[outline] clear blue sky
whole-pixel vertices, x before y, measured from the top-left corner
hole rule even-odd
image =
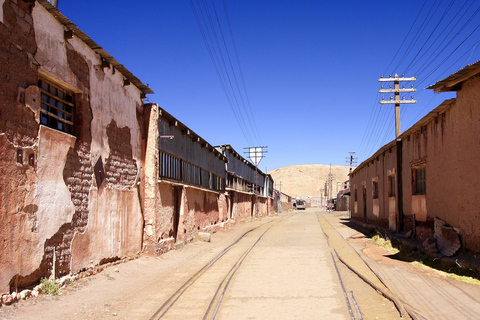
[[[198,6],[197,0],[153,1],[127,1],[59,0],[59,10],[155,92],[148,100],[157,103],[213,145],[230,144],[240,153],[248,146],[268,146],[268,152],[258,167],[263,171],[296,164],[327,164],[344,165],[351,150],[357,152],[360,163],[380,147],[394,138],[393,105],[380,105],[379,76],[396,73],[419,77],[415,84],[418,90],[414,97],[419,103],[402,107],[402,132],[452,94],[433,94],[432,90],[420,90],[480,59],[480,47],[475,46],[480,39],[479,14],[480,1],[439,1],[411,1],[261,1],[230,1],[214,0],[217,16],[208,0],[210,16]],[[223,57],[227,71],[222,73],[223,63],[219,62],[215,68],[195,16],[193,8],[201,21],[211,19],[219,39],[209,44],[211,49],[218,43],[217,56]],[[230,104],[224,88],[233,83],[230,95]],[[216,70],[220,70],[224,83],[220,81]],[[228,10],[228,20],[224,8],[225,2]],[[207,39],[212,32],[204,31]],[[218,24],[222,27],[222,38]]]

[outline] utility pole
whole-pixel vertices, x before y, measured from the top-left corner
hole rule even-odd
[[[383,96],[379,104],[395,104],[396,134],[396,153],[397,157],[396,162],[397,162],[396,167],[397,173],[396,177],[397,183],[396,210],[397,213],[396,226],[397,233],[403,231],[404,225],[403,198],[403,180],[402,176],[403,156],[403,141],[397,137],[401,135],[400,122],[400,103],[408,103],[410,104],[418,102],[414,100],[412,95],[411,100],[400,99],[400,93],[410,92],[414,92],[417,90],[413,88],[413,83],[410,89],[405,89],[404,84],[402,89],[400,89],[400,82],[405,81],[415,81],[417,77],[405,78],[403,73],[401,79],[396,73],[394,78],[383,78],[383,76],[377,81],[382,82],[389,82],[393,81],[394,85],[394,89],[390,84],[390,89],[383,89],[378,91],[381,93],[394,93],[395,99],[390,98],[390,101],[385,101]]]
[[[258,216],[259,212],[259,191],[257,194],[258,182],[258,166],[261,160],[264,156],[264,153],[268,153],[264,149],[268,148],[268,146],[264,146],[260,147],[247,147],[243,149],[248,149],[247,154],[248,152],[249,158],[251,161],[255,166],[255,180],[254,193],[256,196],[256,216]]]
[[[412,95],[412,100],[405,100],[405,96],[403,99],[400,99],[400,93],[413,92],[417,91],[413,87],[413,83],[410,89],[405,89],[405,85],[401,90],[400,87],[400,82],[410,81],[415,81],[416,77],[406,78],[402,75],[400,78],[397,74],[392,78],[391,74],[389,78],[383,78],[383,76],[377,81],[382,82],[393,82],[394,86],[392,90],[392,85],[390,85],[390,89],[384,89],[384,85],[380,91],[378,92],[383,93],[394,93],[394,100],[391,96],[389,101],[383,100],[386,98],[382,96],[382,101],[378,102],[381,104],[395,104],[395,112],[396,134],[396,138],[400,137],[401,132],[400,121],[400,104],[412,104],[418,101],[414,100]]]
[[[347,166],[349,167],[349,171],[351,174],[354,165],[358,164],[357,163],[358,158],[353,156],[356,154],[354,153],[356,152],[349,152],[350,154],[350,156],[346,158],[347,160]]]
[[[333,177],[331,165],[330,163],[330,171],[327,176],[327,181],[326,181],[328,192],[327,194],[326,192],[327,200],[327,211],[330,211],[330,204],[332,202],[333,186],[332,187],[333,181]],[[330,200],[330,203],[329,202]]]

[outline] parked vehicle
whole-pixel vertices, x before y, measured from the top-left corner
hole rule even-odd
[[[296,209],[299,210],[304,210],[306,209],[306,205],[304,200],[297,200],[296,203]]]

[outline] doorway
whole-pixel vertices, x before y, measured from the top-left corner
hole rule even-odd
[[[178,230],[180,218],[180,210],[181,206],[182,192],[183,188],[180,186],[173,186],[173,237],[176,243],[177,240]]]
[[[362,188],[363,202],[363,218],[366,223],[367,220],[367,213],[366,196],[366,187],[364,184]]]

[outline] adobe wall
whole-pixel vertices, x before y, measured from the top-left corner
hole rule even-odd
[[[351,215],[353,219],[378,225],[387,228],[392,226],[389,222],[390,198],[388,195],[388,176],[392,174],[396,174],[396,148],[392,147],[387,150],[375,158],[371,160],[364,166],[353,173],[350,178],[351,198],[350,196],[351,206]],[[378,199],[373,199],[373,182],[378,180]],[[362,193],[365,187],[365,197]],[[357,194],[357,199],[355,199],[355,189]],[[365,207],[364,197],[367,202]],[[363,211],[366,206],[366,212]]]
[[[415,215],[420,227],[416,234],[421,238],[433,235],[433,225],[435,217],[442,219],[452,226],[458,228],[466,249],[476,253],[480,252],[480,230],[476,227],[480,218],[480,212],[478,202],[478,190],[480,182],[475,170],[478,166],[478,160],[480,156],[480,146],[478,140],[480,133],[480,76],[465,82],[457,93],[456,103],[441,113],[420,130],[412,134],[410,141],[404,141],[404,184],[406,189],[404,193],[405,209],[406,214],[414,214],[415,202],[412,195],[411,174],[411,166],[419,159],[425,159],[427,188],[426,197],[426,213],[422,216]]]
[[[110,67],[102,69],[100,57],[76,37],[66,40],[64,36],[64,27],[37,2],[19,0],[14,2],[6,0],[0,8],[0,42],[5,54],[0,55],[0,67],[2,74],[0,80],[0,171],[3,177],[0,183],[0,293],[6,293],[12,288],[25,286],[51,274],[55,255],[56,277],[114,258],[136,253],[141,249],[142,229],[142,218],[136,183],[142,157],[141,119],[143,113],[139,89],[133,86],[123,86],[124,75]],[[40,93],[37,83],[40,76],[75,93],[75,136],[39,125]],[[101,156],[106,178],[100,187],[96,185],[93,166]]]
[[[228,195],[229,203],[228,210],[228,215],[235,220],[241,221],[246,220],[252,218],[252,195],[244,193],[232,191],[229,191],[229,197]]]

